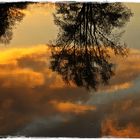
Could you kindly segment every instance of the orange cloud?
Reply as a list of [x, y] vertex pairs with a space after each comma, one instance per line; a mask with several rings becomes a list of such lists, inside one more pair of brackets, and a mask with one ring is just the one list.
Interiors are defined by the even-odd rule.
[[140, 129], [132, 124], [132, 123], [127, 124], [125, 127], [121, 127], [123, 128], [116, 126], [118, 125], [116, 121], [114, 120], [108, 119], [103, 122], [101, 132], [102, 130], [102, 135], [103, 137], [107, 136], [116, 137], [121, 137], [125, 138], [128, 137], [135, 138], [135, 137], [139, 138], [140, 136]]
[[[23, 47], [15, 48], [7, 48], [0, 51], [0, 129], [1, 135], [6, 134], [11, 134], [12, 132], [16, 132], [20, 128], [24, 126], [37, 117], [35, 116], [42, 117], [46, 117], [53, 116], [56, 112], [59, 114], [63, 113], [61, 105], [59, 105], [62, 111], [57, 111], [53, 104], [48, 103], [53, 100], [71, 102], [79, 100], [87, 100], [89, 93], [85, 94], [85, 90], [71, 87], [65, 84], [61, 78], [61, 76], [49, 69], [49, 57], [51, 53], [49, 49], [46, 45], [38, 45], [36, 46]], [[80, 104], [77, 108], [71, 105], [75, 110], [73, 113], [78, 112], [78, 107], [80, 110], [80, 112], [88, 111], [88, 109], [80, 107]], [[71, 113], [70, 107], [66, 107]], [[14, 117], [16, 121], [12, 122]]]
[[[38, 14], [47, 15], [52, 13], [50, 12], [52, 12], [56, 9], [55, 4], [56, 3], [37, 3], [33, 4], [29, 4], [27, 8], [25, 9], [17, 10], [24, 14], [29, 16], [33, 16], [32, 15], [37, 13]], [[48, 9], [50, 10], [45, 10]], [[43, 9], [44, 7], [44, 11]]]
[[74, 113], [78, 114], [81, 113], [85, 113], [87, 111], [91, 111], [96, 109], [96, 107], [95, 106], [85, 105], [78, 104], [69, 102], [64, 102], [50, 101], [51, 104], [59, 111], [63, 113]]
[[8, 71], [1, 71], [0, 74], [1, 81], [3, 78], [3, 83], [0, 85], [3, 87], [8, 87], [6, 88], [13, 87], [17, 87], [22, 86], [28, 88], [28, 87], [33, 88], [33, 87], [43, 85], [45, 80], [44, 79], [43, 75], [41, 73], [35, 72], [29, 69], [14, 69], [16, 70]]
[[112, 55], [112, 59], [111, 60], [114, 65], [115, 63], [115, 67], [114, 71], [115, 75], [111, 77], [110, 81], [109, 79], [109, 84], [107, 86], [103, 86], [99, 87], [99, 92], [102, 91], [103, 91], [111, 93], [121, 90], [123, 90], [131, 88], [134, 86], [134, 80], [140, 76], [140, 50], [132, 49], [130, 49], [129, 52], [128, 57], [121, 57]]
[[0, 64], [7, 64], [7, 63], [9, 64], [11, 62], [16, 61], [21, 58], [23, 57], [32, 56], [34, 59], [34, 55], [40, 56], [44, 54], [44, 56], [48, 57], [47, 56], [48, 54], [48, 56], [50, 55], [50, 51], [48, 47], [45, 45], [40, 45], [36, 46], [29, 46], [29, 48], [22, 46], [18, 48], [13, 48], [2, 50], [0, 52]]
[[[45, 56], [46, 56], [47, 52], [47, 47], [42, 45], [42, 47], [40, 44], [40, 46], [28, 48], [17, 48], [9, 49], [4, 51], [0, 51], [0, 74], [1, 86], [6, 87], [17, 87], [21, 86], [33, 88], [32, 87], [43, 85], [45, 82], [44, 76], [42, 71], [40, 72], [35, 71], [30, 67], [21, 67], [21, 60], [23, 59], [25, 63], [23, 65], [29, 62], [30, 59], [30, 61], [32, 60], [34, 64], [35, 62], [41, 64], [39, 63], [44, 62], [45, 64], [47, 60]], [[27, 62], [25, 60], [28, 58]], [[49, 53], [48, 54], [49, 56]]]
[[[31, 121], [37, 116], [45, 117], [51, 115], [64, 113], [79, 114], [79, 117], [82, 113], [86, 113], [97, 109], [92, 105], [81, 104], [75, 103], [79, 101], [86, 102], [92, 96], [85, 89], [79, 88], [71, 84], [71, 86], [65, 84], [60, 75], [48, 68], [49, 66], [49, 61], [50, 51], [48, 47], [44, 45], [40, 45], [38, 46], [34, 46], [27, 48], [21, 47], [23, 48], [12, 48], [5, 50], [0, 50], [0, 108], [1, 112], [0, 121], [1, 126], [0, 129], [3, 133], [8, 133], [13, 130], [25, 125], [30, 121]], [[133, 80], [139, 76], [140, 70], [140, 63], [138, 57], [140, 56], [140, 52], [136, 51], [136, 52], [130, 54], [130, 58], [123, 60], [124, 61], [115, 59], [118, 63], [118, 67], [116, 72], [116, 76], [110, 81], [110, 85], [106, 87], [102, 88], [102, 91], [112, 92], [120, 90], [127, 89], [133, 86]], [[134, 130], [136, 127], [129, 122], [128, 125], [123, 128], [126, 131], [123, 131], [115, 125], [109, 125], [104, 122], [103, 125], [103, 135], [109, 134], [120, 135], [118, 133], [125, 136], [127, 130], [135, 131]], [[114, 110], [119, 112], [120, 109], [126, 113], [129, 108], [133, 109], [132, 106], [133, 106], [131, 101], [124, 103], [120, 106], [117, 105]], [[16, 122], [12, 122], [12, 118], [16, 118]], [[107, 129], [104, 128], [108, 128], [110, 133], [107, 133]], [[136, 133], [139, 131], [136, 128]], [[134, 108], [136, 109], [137, 104]], [[132, 136], [132, 134], [129, 135]]]
[[101, 126], [102, 136], [104, 137], [108, 136], [117, 137], [129, 137], [133, 138], [136, 137], [140, 137], [140, 120], [139, 122], [140, 111], [139, 102], [140, 98], [139, 93], [133, 92], [134, 93], [129, 93], [124, 96], [118, 99], [116, 97], [111, 104], [110, 102], [107, 106], [107, 110], [109, 111], [103, 111], [106, 112], [106, 116], [102, 119], [101, 124], [102, 128]]
[[103, 91], [110, 93], [120, 90], [128, 89], [129, 88], [133, 86], [133, 83], [131, 82], [126, 82], [122, 83], [117, 83], [113, 85], [108, 85], [110, 86], [104, 87], [100, 90]]

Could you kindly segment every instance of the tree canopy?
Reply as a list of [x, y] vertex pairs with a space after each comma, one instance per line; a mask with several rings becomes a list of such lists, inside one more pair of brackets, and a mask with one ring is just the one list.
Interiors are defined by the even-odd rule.
[[9, 43], [12, 38], [13, 33], [12, 32], [13, 27], [16, 23], [21, 21], [23, 19], [24, 15], [25, 14], [21, 12], [21, 10], [26, 8], [28, 3], [24, 2], [25, 3], [19, 2], [15, 2], [17, 3], [12, 2], [14, 3], [1, 3], [0, 6], [0, 43], [4, 43], [5, 44]]
[[62, 75], [63, 79], [67, 82], [72, 81], [78, 86], [85, 87], [89, 89], [92, 88], [96, 89], [100, 83], [108, 83], [108, 81], [114, 73], [114, 64], [110, 62], [110, 50], [116, 54], [121, 55], [127, 55], [127, 48], [125, 44], [120, 42], [120, 38], [123, 31], [116, 33], [114, 31], [124, 26], [129, 20], [132, 15], [131, 11], [125, 6], [121, 3], [101, 3], [103, 4], [95, 3], [58, 3], [56, 5], [57, 9], [55, 15], [54, 13], [54, 18], [55, 24], [59, 26], [59, 31], [58, 36], [56, 40], [52, 45], [52, 55], [51, 68], [55, 71]]

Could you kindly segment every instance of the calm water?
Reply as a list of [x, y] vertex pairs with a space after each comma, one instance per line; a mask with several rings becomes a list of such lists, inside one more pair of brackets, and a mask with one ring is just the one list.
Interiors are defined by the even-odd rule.
[[[109, 136], [118, 137], [140, 137], [140, 87], [140, 51], [139, 47], [140, 25], [140, 4], [135, 4], [131, 3], [125, 5], [130, 8], [134, 15], [130, 19], [130, 21], [120, 30], [126, 30], [122, 37], [122, 40], [127, 43], [129, 50], [128, 57], [115, 56], [111, 55], [111, 61], [115, 64], [114, 73], [115, 74], [110, 77], [108, 85], [99, 85], [96, 91], [94, 88], [89, 90], [84, 86], [79, 86], [71, 80], [67, 84], [63, 78], [67, 75], [61, 74], [57, 71], [52, 70], [50, 65], [52, 61], [51, 52], [51, 48], [47, 44], [56, 39], [59, 31], [57, 26], [54, 23], [54, 19], [53, 14], [56, 10], [55, 4], [50, 3], [44, 4], [23, 4], [23, 7], [16, 7], [15, 10], [11, 10], [12, 15], [8, 17], [12, 22], [16, 20], [18, 14], [18, 19], [9, 30], [6, 37], [4, 35], [3, 43], [0, 44], [0, 135], [2, 136], [6, 135], [22, 136], [63, 137], [105, 137]], [[8, 29], [8, 24], [6, 21], [6, 11], [2, 11], [8, 7], [5, 3], [5, 6], [0, 6], [0, 10], [3, 14], [0, 18], [0, 34], [2, 37], [2, 32], [6, 29], [2, 29], [4, 24]]]

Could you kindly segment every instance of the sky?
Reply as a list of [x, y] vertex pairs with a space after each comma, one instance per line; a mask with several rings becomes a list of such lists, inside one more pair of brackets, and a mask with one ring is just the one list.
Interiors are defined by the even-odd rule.
[[112, 60], [116, 65], [115, 74], [111, 79], [108, 86], [102, 86], [96, 91], [92, 90], [88, 91], [84, 88], [78, 87], [72, 83], [70, 85], [65, 83], [62, 76], [50, 69], [50, 60], [51, 52], [48, 46], [49, 41], [53, 40], [57, 37], [58, 29], [59, 28], [54, 25], [52, 13], [56, 10], [53, 4], [46, 4], [45, 6], [37, 5], [32, 5], [28, 7], [28, 9], [21, 11], [26, 14], [22, 21], [14, 26], [13, 33], [13, 38], [9, 44], [5, 45], [1, 44], [0, 47], [0, 135], [9, 135], [42, 136], [70, 136], [93, 137], [102, 137], [106, 136], [123, 137], [140, 137], [140, 122], [139, 118], [140, 114], [140, 90], [139, 86], [140, 82], [140, 60], [139, 62], [140, 54], [139, 44], [140, 28], [140, 4], [129, 3], [131, 4], [125, 4], [132, 10], [133, 16], [124, 28], [125, 32], [123, 36], [124, 41], [127, 43], [131, 53], [126, 58], [112, 56]]
[[[37, 6], [33, 5], [29, 6], [27, 10], [25, 10], [26, 15], [23, 20], [15, 26], [13, 32], [14, 32], [12, 42], [8, 45], [13, 46], [19, 46], [24, 45], [22, 46], [41, 44], [46, 44], [55, 39], [56, 39], [58, 31], [58, 27], [54, 24], [53, 18], [53, 14], [55, 11], [54, 5], [48, 4], [45, 5], [47, 6]], [[140, 34], [139, 30], [140, 18], [140, 14], [139, 10], [140, 4], [138, 3], [125, 3], [131, 10], [133, 14], [133, 17], [130, 18], [130, 22], [127, 23], [123, 30], [125, 30], [125, 32], [123, 36], [124, 42], [126, 42], [128, 46], [128, 47], [139, 48], [139, 38]], [[50, 10], [45, 10], [48, 9]]]

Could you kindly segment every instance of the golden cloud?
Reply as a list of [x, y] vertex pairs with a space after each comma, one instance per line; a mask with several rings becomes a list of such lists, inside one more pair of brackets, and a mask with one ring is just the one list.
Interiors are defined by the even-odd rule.
[[101, 87], [103, 88], [99, 90], [101, 91], [104, 91], [108, 93], [112, 93], [119, 90], [124, 90], [132, 87], [133, 85], [133, 83], [131, 82], [123, 82], [125, 83], [120, 83], [112, 84], [111, 86], [111, 84], [105, 87]]
[[46, 57], [50, 55], [50, 51], [48, 47], [45, 45], [39, 45], [35, 46], [29, 46], [29, 48], [22, 46], [18, 48], [11, 48], [3, 50], [0, 50], [0, 64], [4, 64], [8, 63], [9, 64], [8, 62], [13, 62], [14, 60], [16, 61], [21, 58], [24, 57], [32, 56], [34, 58], [36, 56], [42, 56], [44, 53], [44, 55], [47, 54]]
[[[6, 134], [10, 134], [17, 131], [20, 128], [24, 126], [31, 121], [37, 116], [42, 117], [47, 117], [52, 115], [57, 112], [58, 113], [70, 112], [73, 113], [78, 112], [78, 109], [80, 109], [80, 112], [91, 110], [91, 108], [87, 109], [87, 108], [79, 105], [77, 109], [75, 104], [73, 105], [72, 101], [81, 100], [86, 100], [89, 94], [85, 94], [85, 90], [77, 89], [69, 86], [65, 84], [61, 78], [61, 76], [49, 69], [49, 61], [50, 51], [48, 47], [44, 45], [39, 45], [37, 46], [29, 46], [29, 48], [25, 47], [15, 48], [10, 48], [0, 51], [0, 129], [1, 135]], [[53, 104], [49, 103], [53, 100], [57, 100], [59, 105], [59, 111], [57, 111]], [[66, 108], [62, 110], [63, 100], [69, 103]], [[72, 112], [71, 110], [72, 108], [77, 110]], [[13, 117], [15, 120], [17, 121], [13, 121]], [[68, 109], [68, 111], [65, 110]]]
[[[37, 13], [38, 14], [46, 15], [50, 14], [56, 9], [55, 4], [56, 3], [37, 3], [33, 4], [29, 4], [27, 8], [25, 9], [17, 10], [24, 14], [29, 16], [33, 16], [32, 15]], [[44, 10], [42, 9], [43, 7], [44, 9]], [[45, 10], [47, 9], [48, 9], [50, 10]]]
[[[138, 137], [136, 138], [140, 137], [140, 120], [139, 122], [140, 109], [139, 105], [140, 105], [139, 101], [140, 97], [138, 93], [133, 93], [131, 94], [129, 93], [127, 94], [121, 98], [117, 99], [111, 103], [109, 103], [107, 107], [108, 109], [109, 110], [104, 112], [106, 112], [106, 116], [102, 119], [101, 123], [101, 127], [102, 137], [110, 136], [115, 137], [122, 137], [124, 138], [129, 137], [131, 138]], [[111, 105], [111, 109], [110, 107]]]
[[132, 82], [136, 81], [134, 80], [140, 76], [140, 50], [132, 49], [130, 49], [128, 56], [129, 57], [124, 57], [116, 56], [112, 55], [112, 60], [110, 61], [116, 65], [114, 70], [115, 74], [116, 75], [112, 76], [110, 80], [108, 85], [106, 86], [102, 86], [99, 88], [99, 92], [102, 91], [106, 92], [111, 93], [121, 90], [125, 90], [133, 87], [134, 85], [134, 83]]
[[101, 132], [102, 130], [102, 136], [107, 136], [116, 137], [129, 138], [127, 137], [136, 138], [136, 137], [139, 138], [140, 136], [140, 128], [135, 126], [131, 123], [127, 124], [126, 126], [121, 128], [120, 126], [120, 129], [117, 125], [117, 121], [108, 119], [103, 122]]
[[45, 56], [47, 52], [47, 47], [43, 46], [37, 46], [37, 47], [25, 49], [26, 48], [19, 48], [21, 49], [15, 48], [3, 51], [0, 51], [0, 81], [2, 81], [1, 85], [4, 87], [14, 87], [23, 86], [28, 88], [29, 87], [34, 88], [32, 87], [43, 85], [45, 81], [43, 73], [35, 71], [29, 67], [26, 67], [24, 68], [20, 66], [19, 62], [21, 59], [25, 59], [25, 61], [27, 57], [29, 62], [29, 58], [35, 61], [39, 61], [37, 62], [39, 63], [43, 61], [45, 64], [46, 60]]
[[[61, 76], [49, 69], [49, 58], [51, 53], [48, 47], [44, 45], [40, 45], [38, 46], [34, 46], [27, 48], [23, 47], [17, 48], [11, 48], [0, 51], [0, 108], [1, 112], [0, 119], [0, 130], [4, 133], [8, 133], [15, 129], [19, 128], [35, 118], [37, 116], [50, 116], [56, 113], [71, 114], [81, 114], [96, 110], [96, 107], [92, 105], [82, 104], [76, 103], [79, 101], [85, 102], [89, 99], [91, 94], [87, 93], [87, 91], [81, 88], [76, 87], [75, 85], [71, 84], [71, 86], [65, 84], [61, 77]], [[135, 51], [130, 53], [129, 57], [124, 60], [124, 59], [119, 58], [115, 60], [117, 63], [116, 75], [111, 80], [109, 86], [102, 88], [102, 91], [112, 92], [116, 91], [130, 88], [134, 85], [133, 81], [139, 76], [140, 70], [140, 64], [139, 60], [140, 52], [135, 50]], [[109, 125], [106, 121], [103, 124], [103, 135], [110, 134], [119, 135], [118, 132], [120, 132], [120, 135], [125, 135], [126, 131], [121, 132], [121, 130], [113, 122], [108, 122], [113, 124]], [[132, 102], [130, 101], [126, 103], [119, 107], [118, 104], [114, 109], [116, 112], [118, 107], [122, 111], [127, 112], [132, 106]], [[124, 129], [134, 131], [135, 125], [129, 122]], [[12, 122], [12, 118], [16, 118], [16, 122]], [[107, 133], [107, 128], [109, 129], [109, 133]], [[140, 130], [136, 129], [136, 133]], [[132, 134], [129, 135], [132, 136]]]
[[68, 102], [64, 102], [50, 101], [50, 102], [56, 109], [57, 110], [63, 113], [74, 113], [78, 114], [81, 113], [85, 113], [87, 111], [92, 111], [96, 109], [96, 107], [94, 106], [79, 104]]
[[2, 70], [0, 73], [0, 77], [2, 81], [3, 79], [3, 82], [1, 86], [6, 88], [13, 87], [17, 87], [22, 86], [28, 88], [28, 87], [33, 88], [33, 87], [43, 85], [45, 80], [44, 81], [44, 77], [41, 73], [35, 72], [29, 69], [15, 69], [17, 70], [7, 71], [3, 72]]

